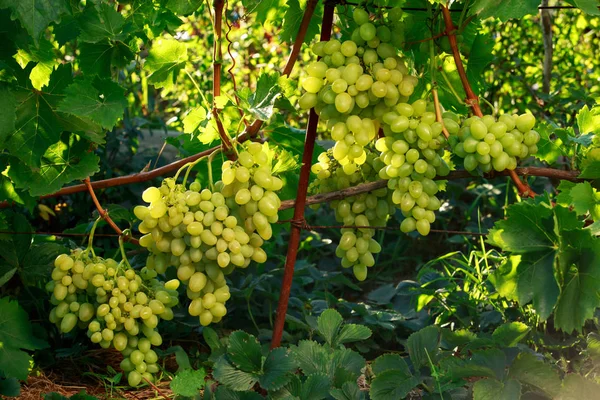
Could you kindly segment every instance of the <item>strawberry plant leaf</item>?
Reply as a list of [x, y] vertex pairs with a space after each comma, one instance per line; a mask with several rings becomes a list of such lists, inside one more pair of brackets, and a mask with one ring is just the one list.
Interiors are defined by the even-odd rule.
[[488, 379], [490, 378], [477, 381], [473, 387], [473, 400], [517, 400], [521, 398], [521, 384], [517, 381], [512, 379], [504, 382], [494, 379]]
[[540, 389], [549, 395], [553, 398], [557, 395], [560, 390], [560, 386], [561, 381], [557, 371], [548, 364], [545, 363], [534, 355], [529, 353], [520, 353], [512, 363], [509, 370], [509, 377], [523, 383]]
[[260, 344], [254, 336], [242, 331], [235, 331], [230, 335], [227, 350], [228, 359], [237, 367], [241, 370], [247, 372], [260, 372], [262, 365], [262, 353]]
[[206, 374], [204, 369], [195, 370], [189, 369], [185, 369], [185, 370], [178, 372], [170, 383], [170, 387], [177, 396], [193, 397], [199, 394], [201, 389], [204, 387]]
[[515, 346], [526, 337], [531, 330], [531, 328], [525, 324], [520, 322], [510, 322], [502, 325], [495, 329], [492, 335], [493, 339], [498, 343], [503, 346], [508, 347], [513, 347]]
[[270, 351], [264, 363], [263, 372], [259, 379], [259, 383], [264, 389], [272, 391], [280, 389], [290, 381], [297, 366], [297, 364], [290, 350], [285, 348], [277, 348]]
[[251, 389], [258, 380], [258, 376], [255, 374], [242, 371], [236, 368], [225, 359], [225, 357], [223, 357], [217, 361], [214, 366], [213, 373], [214, 378], [230, 389], [237, 391], [246, 391]]

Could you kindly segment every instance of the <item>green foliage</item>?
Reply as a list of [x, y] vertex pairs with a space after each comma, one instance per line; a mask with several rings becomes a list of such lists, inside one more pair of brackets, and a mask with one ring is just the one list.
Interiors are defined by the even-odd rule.
[[523, 305], [531, 302], [541, 319], [545, 320], [554, 312], [554, 326], [569, 333], [575, 330], [580, 330], [586, 321], [591, 318], [598, 305], [596, 294], [600, 277], [600, 250], [599, 243], [577, 218], [576, 213], [561, 206], [551, 207], [542, 200], [536, 202], [528, 201], [512, 205], [507, 209], [507, 220], [497, 222], [488, 239], [493, 244], [510, 253], [520, 255], [510, 259], [500, 268], [495, 276], [495, 284], [501, 293]]
[[18, 302], [14, 301], [7, 297], [0, 298], [0, 371], [8, 378], [12, 377], [17, 379], [24, 380], [27, 378], [32, 358], [25, 350], [35, 350], [47, 347], [47, 343], [35, 337], [32, 332], [32, 327], [26, 312], [19, 306]]
[[198, 394], [205, 384], [206, 373], [203, 368], [199, 370], [185, 369], [175, 375], [170, 384], [170, 388], [175, 394], [179, 396], [192, 397]]

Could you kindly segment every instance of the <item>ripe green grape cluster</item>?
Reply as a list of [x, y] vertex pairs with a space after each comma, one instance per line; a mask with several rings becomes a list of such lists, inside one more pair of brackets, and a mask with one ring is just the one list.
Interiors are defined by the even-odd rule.
[[161, 319], [168, 320], [173, 318], [172, 308], [179, 302], [172, 282], [165, 286], [155, 279], [145, 280], [126, 264], [94, 256], [90, 257], [88, 250], [77, 249], [69, 255], [61, 254], [56, 258], [51, 280], [45, 288], [52, 293], [51, 302], [55, 307], [50, 311], [49, 320], [58, 326], [62, 333], [68, 333], [77, 326], [82, 329], [86, 329], [91, 342], [96, 343], [105, 348], [113, 347], [121, 352], [125, 358], [121, 363], [121, 368], [126, 372], [129, 385], [138, 386], [144, 378], [153, 382], [153, 375], [159, 371], [157, 353], [150, 348], [162, 344], [162, 337], [156, 328]]
[[298, 102], [302, 109], [314, 108], [322, 121], [327, 121], [331, 136], [336, 142], [333, 154], [334, 158], [340, 162], [348, 176], [353, 173], [367, 160], [364, 148], [376, 138], [380, 125], [378, 120], [390, 108], [401, 102], [405, 102], [414, 91], [417, 79], [410, 75], [403, 59], [398, 56], [398, 46], [392, 43], [392, 35], [388, 26], [391, 20], [398, 22], [401, 12], [390, 10], [387, 23], [380, 24], [369, 21], [369, 15], [364, 9], [356, 8], [353, 17], [358, 26], [352, 35], [351, 40], [340, 41], [335, 39], [325, 42], [318, 42], [312, 47], [313, 53], [322, 58], [306, 67], [308, 75], [301, 83], [305, 92]]
[[443, 158], [446, 140], [442, 133], [443, 125], [437, 121], [435, 113], [428, 110], [428, 103], [424, 100], [418, 100], [411, 104], [401, 103], [382, 116], [384, 137], [377, 140], [376, 147], [385, 166], [379, 172], [379, 177], [388, 181], [388, 188], [392, 193], [391, 197], [393, 202], [401, 211], [405, 218], [401, 224], [400, 229], [406, 233], [416, 230], [419, 234], [426, 236], [430, 231], [430, 226], [435, 220], [434, 212], [440, 208], [441, 204], [440, 200], [435, 196], [438, 191], [438, 186], [433, 179], [438, 175], [443, 176], [448, 174], [449, 168]]
[[198, 317], [201, 325], [206, 326], [220, 321], [227, 313], [225, 304], [231, 295], [225, 277], [236, 268], [245, 268], [253, 261], [265, 263], [267, 256], [261, 245], [272, 236], [271, 224], [277, 222], [280, 200], [276, 193], [283, 185], [282, 180], [272, 174], [272, 160], [266, 144], [250, 143], [244, 145], [236, 162], [226, 161], [223, 166], [222, 180], [216, 183], [214, 190], [204, 188], [196, 181], [187, 188], [173, 179], [165, 179], [160, 188], [150, 187], [144, 191], [142, 198], [150, 206], [136, 206], [133, 212], [141, 221], [139, 231], [144, 234], [139, 243], [150, 250], [151, 254], [148, 261], [148, 268], [162, 274], [170, 266], [177, 267], [177, 278], [186, 285], [187, 296], [191, 301], [188, 308], [190, 315]]
[[463, 122], [457, 135], [458, 139], [454, 147], [454, 153], [464, 159], [464, 166], [467, 171], [473, 171], [478, 169], [482, 172], [490, 172], [491, 170], [502, 171], [506, 169], [513, 170], [517, 167], [517, 158], [523, 159], [537, 152], [537, 144], [541, 137], [534, 129], [536, 121], [534, 116], [530, 114], [514, 115], [504, 114], [497, 118], [491, 115], [486, 115], [481, 118], [475, 116], [467, 119]]
[[[362, 281], [366, 279], [368, 268], [375, 264], [374, 254], [381, 252], [381, 245], [374, 239], [375, 229], [365, 227], [385, 226], [395, 206], [391, 203], [386, 187], [368, 193], [364, 193], [341, 200], [332, 201], [330, 205], [335, 211], [336, 220], [346, 226], [362, 226], [366, 228], [345, 228], [341, 230], [342, 235], [336, 250], [336, 254], [341, 260], [341, 265], [345, 268], [353, 267], [353, 273], [358, 280]], [[320, 154], [317, 163], [312, 166], [312, 172], [317, 175], [317, 180], [311, 185], [311, 191], [322, 193], [344, 189], [362, 183], [377, 180], [378, 171], [382, 168], [383, 164], [372, 150], [372, 146], [366, 148], [366, 162], [360, 166], [360, 169], [349, 175], [342, 166], [333, 156], [334, 149]]]

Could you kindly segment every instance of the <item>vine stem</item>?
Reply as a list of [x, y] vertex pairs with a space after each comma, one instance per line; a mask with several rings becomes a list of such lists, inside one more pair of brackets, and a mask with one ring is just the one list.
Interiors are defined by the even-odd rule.
[[309, 24], [317, 4], [319, 0], [309, 0], [306, 5], [306, 8], [302, 18], [298, 34], [294, 42], [293, 47], [286, 64], [283, 70], [284, 75], [288, 76], [292, 73], [293, 68], [303, 44]]
[[[441, 124], [442, 128], [442, 132], [446, 139], [448, 139], [450, 135], [443, 121], [440, 103], [439, 100], [437, 88], [437, 79], [436, 77], [437, 63], [435, 51], [435, 46], [432, 42], [430, 45], [430, 66], [431, 84], [432, 88], [431, 90], [433, 98], [436, 117], [437, 122]], [[429, 12], [432, 13], [431, 9], [432, 9], [431, 5], [428, 5]]]
[[[86, 186], [94, 204], [100, 215], [111, 227], [115, 232], [121, 236], [123, 232], [116, 224], [109, 215], [107, 211], [102, 207], [95, 193], [90, 181], [90, 177], [84, 178], [84, 183]], [[126, 236], [125, 239], [126, 240], [139, 245], [139, 241], [131, 236]]]
[[[467, 97], [466, 103], [472, 110], [475, 115], [479, 117], [483, 117], [478, 98], [473, 91], [467, 77], [458, 47], [456, 36], [456, 28], [454, 25], [449, 9], [442, 5], [441, 8], [448, 38], [450, 43], [455, 64]], [[508, 174], [515, 185], [521, 197], [535, 197], [535, 192], [525, 183], [524, 183], [514, 171], [509, 171]]]
[[[484, 174], [484, 178], [490, 179], [502, 176], [510, 176], [511, 174], [526, 176], [535, 176], [579, 182], [584, 180], [578, 178], [580, 171], [567, 171], [549, 168], [537, 167], [523, 167], [517, 168], [513, 171], [506, 170], [501, 172], [495, 172], [492, 174]], [[329, 202], [335, 200], [339, 200], [378, 189], [387, 187], [387, 180], [379, 180], [377, 181], [365, 183], [342, 190], [327, 193], [314, 195], [306, 198], [305, 205], [311, 205]], [[460, 179], [477, 178], [467, 171], [462, 170], [460, 171], [452, 171], [446, 176], [439, 176], [434, 179], [438, 180], [456, 180]], [[295, 207], [296, 201], [293, 199], [282, 201], [279, 210], [281, 211]]]
[[222, 59], [223, 59], [221, 42], [222, 40], [222, 24], [224, 5], [224, 0], [214, 0], [214, 39], [213, 62], [213, 102], [212, 115], [215, 119], [219, 135], [221, 139], [224, 150], [224, 152], [230, 160], [234, 160], [237, 158], [235, 153], [233, 151], [234, 147], [229, 136], [225, 130], [219, 116], [219, 111], [220, 111], [216, 105], [216, 98], [221, 95], [221, 81]]
[[[291, 226], [287, 252], [281, 289], [276, 314], [271, 344], [271, 348], [275, 348], [280, 346], [283, 333], [295, 266], [300, 241], [301, 227], [299, 224], [292, 224]], [[317, 126], [319, 118], [314, 109], [310, 110], [302, 159], [302, 166], [300, 172], [297, 197], [294, 207], [293, 221], [303, 221], [310, 173], [311, 163], [315, 143]], [[327, 1], [324, 7], [324, 11], [322, 20], [320, 40], [325, 41], [329, 40], [331, 36], [335, 6]]]

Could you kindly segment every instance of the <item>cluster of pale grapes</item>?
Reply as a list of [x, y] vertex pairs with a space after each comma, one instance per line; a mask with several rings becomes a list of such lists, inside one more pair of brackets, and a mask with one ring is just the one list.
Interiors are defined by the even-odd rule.
[[190, 315], [198, 317], [201, 325], [206, 326], [220, 321], [227, 313], [225, 304], [231, 295], [225, 277], [236, 268], [246, 268], [252, 260], [263, 264], [268, 257], [262, 248], [263, 242], [272, 236], [271, 224], [277, 221], [280, 201], [275, 192], [283, 186], [282, 180], [272, 174], [272, 160], [266, 144], [250, 143], [244, 145], [236, 162], [226, 161], [223, 165], [222, 180], [215, 184], [215, 189], [203, 188], [195, 181], [187, 188], [182, 184], [177, 184], [174, 179], [165, 179], [160, 188], [150, 187], [144, 191], [142, 198], [150, 206], [136, 206], [133, 212], [141, 221], [139, 231], [144, 234], [139, 243], [150, 250], [147, 267], [161, 274], [170, 266], [177, 267], [177, 278], [186, 285], [187, 296], [191, 301], [188, 308]]
[[534, 116], [530, 114], [514, 115], [504, 114], [497, 118], [491, 115], [486, 115], [480, 118], [475, 116], [464, 120], [457, 136], [458, 140], [454, 144], [454, 153], [464, 159], [464, 166], [467, 171], [473, 171], [478, 169], [482, 172], [490, 172], [491, 170], [502, 171], [506, 169], [513, 170], [517, 167], [517, 158], [523, 159], [538, 152], [537, 144], [540, 139], [539, 133], [533, 130], [536, 122]]
[[[418, 231], [422, 235], [427, 235], [435, 218], [434, 211], [440, 208], [441, 202], [436, 196], [438, 186], [433, 179], [438, 175], [446, 175], [450, 170], [443, 158], [446, 140], [442, 133], [442, 125], [424, 100], [407, 103], [417, 84], [417, 77], [411, 76], [403, 59], [399, 55], [403, 39], [401, 34], [394, 42], [390, 28], [402, 32], [401, 9], [391, 9], [382, 24], [371, 20], [367, 11], [358, 8], [353, 11], [353, 18], [358, 26], [352, 33], [351, 40], [319, 42], [312, 47], [314, 53], [322, 58], [306, 67], [308, 75], [302, 82], [303, 94], [299, 101], [300, 108], [313, 108], [325, 123], [335, 144], [329, 154], [322, 154], [312, 169], [318, 179], [315, 188], [321, 193], [380, 178], [388, 180], [388, 187], [371, 193], [332, 203], [338, 220], [346, 225], [363, 226], [384, 225], [397, 206], [405, 217], [401, 225], [402, 232]], [[337, 252], [344, 267], [353, 266], [356, 277], [361, 280], [366, 277], [366, 268], [374, 262], [369, 245], [374, 249], [381, 249], [372, 238], [373, 229], [343, 229]], [[365, 171], [374, 171], [374, 178], [365, 179]], [[375, 142], [378, 154], [370, 150]]]
[[171, 308], [178, 303], [177, 291], [178, 281], [169, 281], [164, 285], [155, 279], [145, 280], [126, 264], [94, 256], [89, 257], [89, 250], [76, 249], [70, 255], [62, 254], [55, 259], [51, 279], [45, 288], [52, 293], [51, 302], [55, 307], [50, 311], [49, 320], [57, 325], [62, 333], [68, 333], [77, 326], [82, 329], [86, 329], [90, 340], [104, 348], [113, 347], [121, 352], [125, 358], [121, 363], [121, 368], [126, 372], [129, 385], [137, 386], [145, 379], [153, 382], [153, 375], [159, 371], [157, 353], [150, 347], [162, 345], [162, 337], [156, 329], [160, 319], [170, 320], [174, 317]]
[[434, 212], [440, 208], [441, 202], [435, 195], [438, 191], [438, 186], [433, 179], [437, 176], [443, 176], [449, 174], [449, 168], [443, 158], [446, 140], [442, 133], [443, 127], [441, 123], [437, 122], [435, 113], [428, 110], [428, 103], [424, 100], [418, 100], [411, 104], [401, 103], [382, 116], [384, 137], [377, 140], [376, 147], [385, 166], [379, 172], [379, 177], [388, 181], [388, 187], [392, 194], [392, 201], [401, 211], [405, 218], [401, 224], [400, 229], [406, 233], [416, 230], [420, 234], [424, 236], [430, 232], [430, 226], [435, 220]]
[[[336, 249], [336, 254], [341, 260], [341, 265], [345, 268], [353, 267], [353, 273], [358, 280], [362, 281], [366, 279], [368, 268], [375, 264], [374, 254], [381, 252], [381, 245], [374, 239], [375, 229], [368, 227], [385, 226], [390, 215], [394, 208], [386, 187], [370, 192], [348, 197], [342, 200], [336, 200], [329, 203], [335, 214], [336, 220], [346, 226], [355, 226], [364, 228], [345, 228], [341, 229], [342, 236]], [[311, 186], [311, 192], [325, 193], [344, 189], [362, 183], [377, 180], [378, 172], [384, 165], [371, 148], [366, 147], [366, 162], [350, 175], [333, 156], [333, 150], [319, 154], [318, 162], [312, 166], [312, 172], [317, 175], [317, 179]]]
[[[386, 24], [377, 24], [369, 21], [369, 15], [364, 9], [356, 8], [353, 17], [358, 26], [352, 35], [352, 40], [340, 41], [335, 39], [325, 42], [318, 42], [312, 48], [314, 54], [323, 58], [307, 66], [308, 75], [301, 83], [305, 92], [299, 100], [299, 106], [303, 109], [314, 108], [322, 121], [326, 121], [332, 137], [336, 142], [333, 154], [334, 158], [339, 161], [347, 174], [352, 174], [367, 160], [364, 148], [376, 138], [380, 127], [378, 120], [390, 107], [407, 100], [414, 91], [417, 79], [410, 75], [403, 59], [399, 57], [397, 47], [391, 44], [392, 34]], [[398, 19], [397, 12], [389, 11], [389, 14]]]

